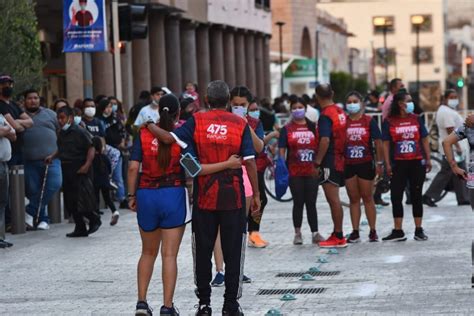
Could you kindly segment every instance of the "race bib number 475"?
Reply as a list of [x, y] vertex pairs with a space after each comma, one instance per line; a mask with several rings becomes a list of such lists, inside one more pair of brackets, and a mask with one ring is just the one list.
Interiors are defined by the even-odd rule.
[[207, 138], [218, 140], [223, 140], [227, 139], [227, 134], [228, 132], [227, 125], [215, 124], [210, 124], [207, 129]]

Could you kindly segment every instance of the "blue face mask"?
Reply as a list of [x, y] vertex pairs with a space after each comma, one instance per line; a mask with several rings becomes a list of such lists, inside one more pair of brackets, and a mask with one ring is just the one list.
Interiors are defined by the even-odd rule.
[[256, 111], [248, 112], [248, 115], [253, 118], [255, 119], [259, 119], [260, 115], [260, 111], [258, 110]]
[[74, 123], [75, 125], [79, 125], [81, 123], [82, 119], [82, 117], [80, 116], [75, 116], [74, 119]]
[[112, 110], [114, 113], [117, 112], [118, 108], [118, 105], [117, 104], [113, 104], [112, 106]]
[[242, 106], [232, 106], [232, 113], [233, 113], [241, 117], [244, 117], [245, 116], [246, 108]]
[[361, 110], [361, 106], [360, 103], [350, 103], [346, 105], [347, 110], [350, 114], [354, 114], [359, 112]]
[[414, 112], [414, 109], [415, 107], [413, 102], [407, 102], [406, 105], [407, 105], [406, 109], [407, 113], [411, 113], [410, 114]]
[[306, 110], [304, 109], [296, 109], [291, 111], [292, 117], [296, 120], [301, 120], [305, 118]]

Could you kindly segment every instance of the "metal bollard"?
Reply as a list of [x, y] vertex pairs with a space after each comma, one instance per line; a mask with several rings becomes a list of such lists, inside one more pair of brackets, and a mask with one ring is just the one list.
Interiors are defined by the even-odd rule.
[[58, 190], [53, 196], [49, 204], [48, 205], [48, 215], [52, 224], [61, 223], [61, 190]]
[[24, 165], [16, 165], [10, 167], [10, 201], [9, 199], [10, 205], [11, 214], [12, 234], [22, 234], [26, 232], [25, 215], [25, 195], [24, 172]]

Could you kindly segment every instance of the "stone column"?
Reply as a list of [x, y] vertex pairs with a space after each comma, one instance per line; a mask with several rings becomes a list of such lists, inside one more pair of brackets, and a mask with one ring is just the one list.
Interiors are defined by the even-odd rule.
[[113, 57], [109, 52], [97, 52], [92, 54], [92, 65], [93, 87], [93, 95], [96, 96], [102, 94], [109, 96], [114, 95], [114, 80]]
[[270, 98], [271, 96], [271, 86], [270, 65], [270, 37], [269, 35], [265, 35], [263, 41], [262, 54], [263, 52], [263, 68], [264, 88], [264, 92], [262, 96], [263, 97]]
[[236, 75], [236, 85], [247, 85], [246, 67], [245, 44], [245, 35], [242, 30], [238, 30], [234, 36], [235, 40], [235, 53]]
[[66, 80], [66, 92], [67, 98], [70, 104], [73, 104], [76, 99], [84, 99], [83, 86], [83, 72], [82, 53], [66, 53], [65, 56]]
[[224, 66], [223, 37], [223, 31], [220, 26], [216, 26], [210, 29], [210, 47], [211, 69], [211, 80], [225, 80]]
[[180, 22], [177, 16], [171, 16], [166, 19], [165, 26], [165, 36], [166, 50], [167, 76], [167, 87], [173, 92], [177, 94], [181, 93], [183, 89], [182, 75], [181, 71], [182, 67], [181, 62], [180, 31]]
[[196, 46], [197, 64], [198, 86], [198, 92], [202, 98], [206, 93], [207, 86], [211, 79], [210, 62], [210, 57], [209, 34], [209, 27], [206, 25], [202, 25], [197, 28], [196, 33]]
[[234, 37], [234, 33], [232, 29], [229, 29], [224, 32], [224, 41], [223, 45], [224, 51], [224, 66], [225, 80], [231, 89], [236, 85], [236, 67], [235, 52]]
[[140, 91], [137, 91], [134, 95], [133, 82], [133, 69], [132, 46], [132, 42], [125, 42], [125, 54], [121, 54], [121, 59], [122, 81], [122, 87], [123, 99], [122, 101], [124, 109], [129, 110], [134, 104], [137, 99], [138, 101], [138, 95]]
[[255, 39], [255, 57], [256, 79], [256, 91], [253, 93], [259, 98], [261, 98], [264, 94], [264, 77], [263, 54], [263, 38], [260, 34], [256, 34]]
[[165, 15], [152, 11], [149, 20], [149, 39], [150, 53], [151, 83], [152, 86], [161, 86], [166, 84], [167, 74], [166, 52], [165, 45]]
[[183, 21], [181, 24], [181, 32], [180, 36], [181, 44], [181, 52], [182, 74], [183, 84], [188, 82], [197, 83], [198, 79], [197, 70], [196, 43], [196, 24], [188, 21]]
[[144, 39], [132, 40], [132, 48], [133, 82], [133, 89], [134, 97], [137, 97], [141, 90], [149, 90], [151, 87], [151, 75], [150, 58], [150, 54], [149, 39], [148, 38]]
[[245, 37], [245, 56], [247, 81], [247, 86], [254, 95], [256, 92], [256, 79], [255, 56], [255, 38], [253, 32], [248, 32]]

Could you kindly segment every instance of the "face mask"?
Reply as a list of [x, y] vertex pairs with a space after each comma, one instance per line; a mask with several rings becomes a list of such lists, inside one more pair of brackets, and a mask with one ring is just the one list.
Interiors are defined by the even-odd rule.
[[96, 108], [94, 107], [87, 107], [86, 109], [85, 107], [84, 114], [88, 117], [94, 117], [96, 113]]
[[87, 6], [88, 5], [80, 5], [81, 10], [85, 10]]
[[157, 101], [153, 100], [151, 104], [154, 106], [158, 106], [159, 105], [159, 101]]
[[414, 103], [412, 102], [408, 102], [406, 103], [407, 107], [406, 109], [407, 113], [413, 113], [414, 111]]
[[300, 120], [304, 118], [305, 116], [305, 109], [295, 109], [297, 110], [293, 110], [291, 111], [292, 117], [296, 120]]
[[3, 87], [1, 92], [3, 97], [7, 98], [11, 97], [11, 96], [13, 93], [13, 89], [14, 88], [6, 86], [8, 87]]
[[354, 114], [359, 112], [361, 108], [360, 103], [350, 103], [346, 105], [347, 110], [350, 114]]
[[259, 119], [260, 115], [260, 111], [258, 110], [256, 111], [248, 112], [248, 115], [253, 118], [255, 119]]
[[283, 103], [284, 107], [288, 110], [289, 110], [290, 106], [289, 102], [285, 100]]
[[71, 125], [68, 121], [62, 128], [63, 131], [67, 131], [71, 126]]
[[232, 106], [232, 113], [233, 113], [241, 117], [244, 117], [246, 112], [246, 111], [245, 107], [241, 106]]
[[109, 116], [112, 114], [104, 113], [106, 112], [102, 113], [102, 116], [105, 118], [111, 117]]
[[74, 119], [74, 123], [75, 125], [79, 125], [81, 123], [82, 119], [82, 117], [80, 116], [75, 116]]
[[117, 112], [118, 108], [118, 105], [117, 104], [113, 104], [112, 106], [112, 110], [114, 113]]
[[459, 104], [459, 99], [449, 99], [448, 102], [448, 106], [454, 109], [456, 109]]

